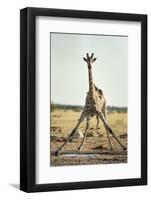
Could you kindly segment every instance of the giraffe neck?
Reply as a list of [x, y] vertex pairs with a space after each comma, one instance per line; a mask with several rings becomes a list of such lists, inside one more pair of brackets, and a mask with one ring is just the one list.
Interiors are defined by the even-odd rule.
[[92, 73], [92, 67], [90, 67], [89, 69], [88, 67], [89, 79], [89, 91], [91, 95], [92, 97], [94, 93], [94, 87]]

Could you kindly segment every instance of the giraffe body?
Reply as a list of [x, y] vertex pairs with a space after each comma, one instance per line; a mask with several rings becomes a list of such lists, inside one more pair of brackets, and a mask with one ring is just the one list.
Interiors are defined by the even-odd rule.
[[[84, 112], [86, 116], [90, 116], [92, 117], [97, 115], [99, 111], [100, 113], [104, 107], [106, 103], [105, 97], [104, 96], [102, 90], [98, 89], [95, 85], [94, 88], [93, 97], [92, 94], [89, 92], [87, 93], [85, 105], [84, 110]], [[104, 114], [104, 111], [103, 112]]]

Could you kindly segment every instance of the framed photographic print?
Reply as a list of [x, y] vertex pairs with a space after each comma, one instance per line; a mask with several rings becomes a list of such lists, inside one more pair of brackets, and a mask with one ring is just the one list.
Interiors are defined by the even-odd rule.
[[32, 192], [109, 187], [140, 185], [147, 185], [147, 16], [142, 14], [133, 14], [70, 10], [39, 8], [26, 8], [21, 10], [20, 15], [20, 134], [20, 189], [27, 192]]

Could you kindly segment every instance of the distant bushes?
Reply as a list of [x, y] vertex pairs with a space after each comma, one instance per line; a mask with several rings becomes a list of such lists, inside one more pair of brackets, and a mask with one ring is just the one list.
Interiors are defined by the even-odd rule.
[[56, 109], [68, 110], [72, 110], [78, 112], [82, 110], [83, 106], [71, 105], [57, 104], [51, 103], [51, 111], [54, 111]]
[[[67, 110], [72, 110], [76, 112], [78, 112], [82, 110], [83, 108], [83, 106], [73, 105], [56, 104], [52, 102], [51, 105], [51, 111], [54, 111], [56, 109], [61, 109], [66, 111]], [[110, 113], [116, 112], [120, 113], [127, 112], [127, 107], [123, 107], [111, 106], [107, 106], [107, 112]]]
[[111, 106], [107, 106], [107, 112], [111, 113], [116, 112], [120, 113], [123, 112], [121, 113], [125, 112], [123, 113], [127, 112], [127, 107], [123, 107]]

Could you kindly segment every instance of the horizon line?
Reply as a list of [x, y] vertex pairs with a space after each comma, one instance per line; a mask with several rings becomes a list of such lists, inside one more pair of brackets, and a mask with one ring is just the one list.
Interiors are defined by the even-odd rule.
[[[50, 102], [51, 105], [53, 103], [55, 105], [68, 106], [75, 106], [84, 107], [84, 105], [72, 104], [66, 104], [58, 103]], [[128, 106], [124, 106], [110, 105], [108, 103], [107, 108], [108, 106], [111, 107], [117, 107], [124, 108], [128, 108]]]

